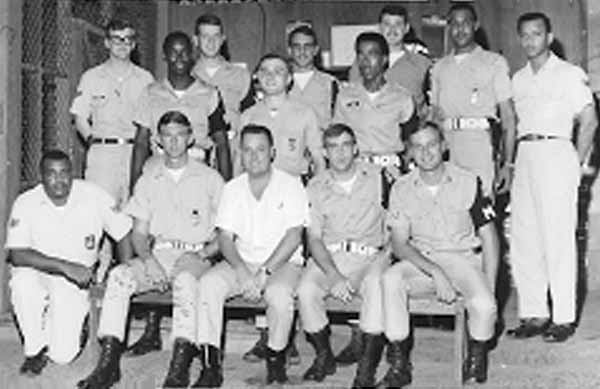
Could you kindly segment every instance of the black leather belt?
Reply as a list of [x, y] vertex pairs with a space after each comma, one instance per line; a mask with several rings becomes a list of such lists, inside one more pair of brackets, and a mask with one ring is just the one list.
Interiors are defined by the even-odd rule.
[[112, 138], [92, 138], [91, 140], [91, 144], [133, 144], [134, 140], [130, 138], [119, 138], [116, 137]]
[[546, 135], [529, 133], [519, 137], [518, 140], [519, 142], [524, 141], [528, 142], [531, 141], [551, 140], [562, 139], [566, 139], [561, 137], [553, 135]]

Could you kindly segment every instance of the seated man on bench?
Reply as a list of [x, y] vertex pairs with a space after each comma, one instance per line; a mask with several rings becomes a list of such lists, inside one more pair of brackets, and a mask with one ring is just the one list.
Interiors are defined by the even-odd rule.
[[225, 299], [241, 294], [251, 300], [258, 300], [262, 295], [267, 305], [266, 313], [269, 334], [266, 359], [268, 384], [274, 381], [282, 383], [287, 380], [285, 365], [285, 350], [292, 324], [294, 312], [294, 292], [302, 270], [303, 260], [300, 247], [302, 231], [308, 220], [308, 200], [300, 179], [271, 166], [275, 156], [272, 134], [267, 127], [249, 124], [243, 127], [240, 135], [242, 164], [246, 172], [225, 184], [215, 223], [219, 230], [218, 241], [224, 261], [216, 265], [201, 277], [199, 283], [198, 321], [199, 333], [198, 341], [201, 346], [202, 373], [195, 387], [218, 387], [222, 385], [223, 379], [219, 346], [221, 337]]
[[[446, 147], [441, 131], [435, 123], [426, 122], [409, 135], [409, 151], [416, 164], [417, 168], [397, 181], [391, 192], [388, 224], [391, 228], [392, 250], [400, 260], [384, 273], [382, 282], [385, 325], [385, 334], [389, 340], [388, 351], [389, 369], [379, 387], [386, 388], [398, 388], [409, 384], [412, 378], [409, 357], [409, 322], [408, 295], [434, 291], [440, 301], [451, 302], [456, 298], [456, 290], [464, 297], [468, 316], [469, 345], [467, 358], [463, 366], [463, 381], [483, 383], [487, 378], [487, 342], [493, 335], [496, 316], [494, 290], [499, 257], [497, 233], [493, 221], [495, 216], [490, 199], [483, 196], [481, 180], [473, 174], [450, 163], [443, 162], [442, 155]], [[378, 361], [381, 355], [381, 346], [369, 357]]]
[[[383, 340], [383, 313], [380, 282], [382, 273], [390, 264], [389, 251], [385, 250], [386, 241], [384, 223], [386, 190], [383, 182], [384, 178], [380, 167], [357, 161], [358, 150], [355, 135], [352, 129], [344, 124], [333, 124], [324, 131], [323, 136], [326, 155], [329, 161], [329, 168], [311, 180], [308, 187], [310, 206], [310, 222], [307, 231], [308, 241], [313, 260], [309, 264], [303, 275], [297, 290], [300, 314], [308, 341], [315, 348], [316, 357], [312, 365], [304, 374], [304, 380], [322, 381], [327, 376], [336, 372], [336, 364], [329, 342], [330, 331], [324, 299], [328, 294], [348, 303], [355, 292], [363, 298], [360, 311], [360, 329], [362, 338], [363, 354], [377, 342]], [[361, 357], [358, 362], [356, 384], [369, 381], [368, 376], [374, 376], [375, 371], [369, 368], [372, 362]]]
[[[196, 342], [197, 331], [196, 290], [198, 276], [211, 266], [209, 258], [218, 252], [218, 247], [215, 236], [214, 220], [224, 182], [217, 171], [190, 157], [188, 151], [192, 141], [192, 131], [189, 119], [179, 111], [169, 111], [160, 117], [157, 127], [160, 141], [164, 152], [162, 161], [145, 170], [136, 184], [134, 194], [124, 211], [134, 218], [132, 241], [138, 257], [113, 269], [110, 273], [103, 301], [98, 333], [102, 349], [96, 368], [88, 377], [78, 383], [78, 388], [92, 389], [107, 388], [120, 379], [120, 359], [123, 347], [124, 332], [131, 296], [135, 293], [167, 289], [170, 285], [173, 290], [173, 320], [172, 337], [174, 341], [172, 356], [164, 387], [187, 387], [189, 383], [189, 366], [197, 353]], [[154, 246], [150, 246], [150, 237], [154, 237]]]

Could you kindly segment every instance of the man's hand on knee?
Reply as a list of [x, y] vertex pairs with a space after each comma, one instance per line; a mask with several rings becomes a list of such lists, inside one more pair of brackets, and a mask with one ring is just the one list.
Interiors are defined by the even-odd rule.
[[444, 272], [440, 269], [432, 273], [432, 277], [435, 285], [437, 298], [442, 301], [448, 303], [452, 303], [456, 298], [456, 292], [452, 284]]
[[353, 287], [351, 285], [350, 281], [345, 277], [340, 275], [335, 277], [330, 292], [332, 296], [344, 302], [345, 303], [349, 303], [352, 299], [354, 291]]

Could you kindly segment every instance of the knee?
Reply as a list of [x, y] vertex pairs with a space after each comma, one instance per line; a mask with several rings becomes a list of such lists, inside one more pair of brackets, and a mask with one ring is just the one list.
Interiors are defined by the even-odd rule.
[[381, 283], [383, 291], [388, 291], [400, 289], [404, 288], [404, 281], [401, 275], [401, 273], [392, 271], [387, 271], [383, 273], [381, 279]]
[[361, 286], [363, 293], [375, 293], [379, 294], [381, 292], [382, 282], [382, 275], [375, 273], [367, 273], [363, 279]]
[[491, 318], [495, 317], [497, 312], [497, 308], [496, 303], [493, 296], [484, 295], [480, 296], [476, 296], [468, 301], [468, 307], [474, 311], [478, 316], [486, 318]]
[[318, 288], [313, 283], [309, 282], [305, 282], [301, 281], [296, 290], [296, 294], [298, 298], [298, 302], [301, 304], [310, 304], [313, 300], [318, 298]]
[[290, 286], [283, 284], [274, 284], [266, 286], [264, 293], [264, 299], [268, 305], [278, 307], [287, 307], [291, 304], [293, 304], [293, 290]]
[[184, 289], [193, 288], [197, 281], [193, 274], [186, 271], [177, 274], [173, 281], [173, 287], [174, 291]]
[[201, 276], [198, 282], [198, 291], [200, 299], [214, 298], [217, 294], [223, 294], [223, 299], [225, 293], [220, 293], [220, 291], [224, 291], [227, 289], [227, 285], [226, 281], [222, 278], [214, 274], [209, 271]]

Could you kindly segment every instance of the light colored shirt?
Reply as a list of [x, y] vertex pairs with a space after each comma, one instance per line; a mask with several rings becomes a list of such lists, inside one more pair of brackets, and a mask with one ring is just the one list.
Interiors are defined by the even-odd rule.
[[296, 80], [300, 75], [304, 75], [305, 73], [294, 74], [294, 83], [289, 93], [289, 97], [310, 106], [314, 111], [317, 116], [319, 127], [324, 130], [331, 122], [333, 111], [333, 106], [335, 102], [334, 89], [334, 83], [338, 83], [334, 77], [329, 74], [316, 70], [314, 70], [303, 87], [299, 86]]
[[[244, 261], [251, 264], [262, 264], [268, 259], [290, 228], [307, 225], [309, 219], [308, 202], [306, 192], [299, 179], [273, 167], [270, 180], [259, 201], [252, 193], [249, 184], [247, 172], [230, 181], [225, 185], [219, 206], [215, 225], [236, 235], [235, 244], [238, 251]], [[302, 263], [301, 249], [299, 247], [289, 260], [296, 263]]]
[[95, 137], [105, 138], [110, 137], [133, 138], [136, 130], [133, 124], [135, 107], [144, 88], [154, 80], [153, 76], [146, 70], [133, 64], [130, 65], [130, 71], [125, 74], [122, 80], [118, 80], [108, 72], [106, 62], [84, 72], [77, 88], [77, 92], [70, 109], [70, 113], [91, 120], [91, 134]]
[[116, 204], [114, 199], [104, 190], [92, 183], [76, 179], [73, 183], [67, 202], [64, 206], [56, 206], [46, 194], [41, 184], [22, 194], [15, 201], [8, 224], [5, 248], [10, 249], [28, 248], [39, 251], [43, 254], [87, 266], [93, 265], [97, 261], [98, 246], [104, 230], [116, 240], [122, 239], [131, 228], [131, 219], [126, 215], [116, 211]]
[[588, 105], [593, 103], [592, 93], [588, 85], [588, 78], [581, 68], [560, 59], [552, 53], [545, 64], [535, 74], [529, 63], [513, 76], [512, 85], [513, 86], [515, 107], [518, 119], [518, 135], [529, 133], [558, 136], [571, 139], [574, 118]]

